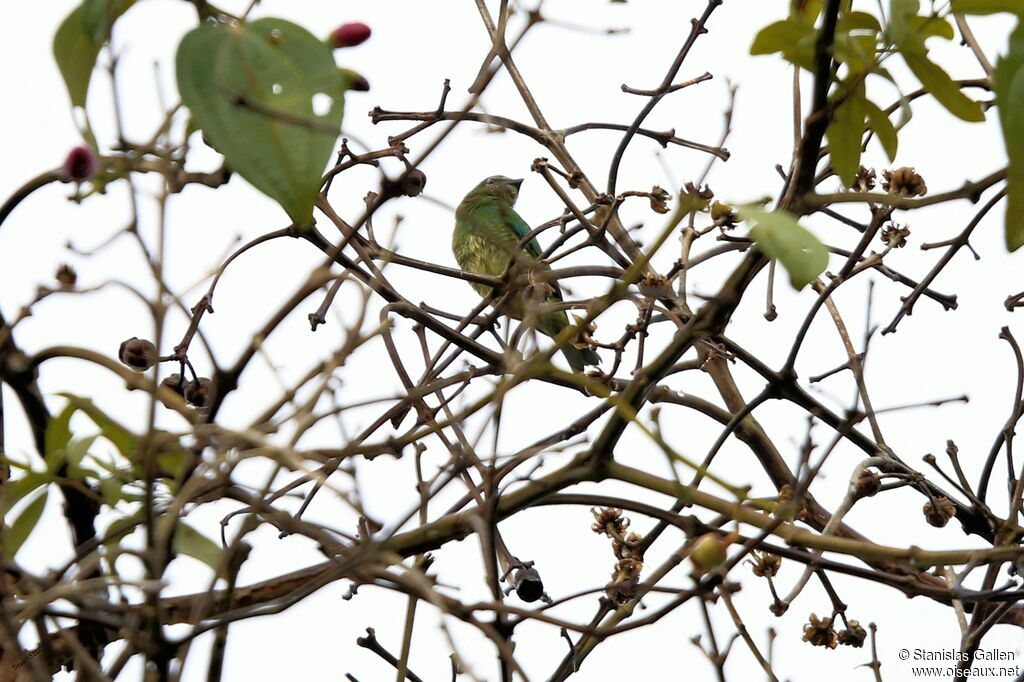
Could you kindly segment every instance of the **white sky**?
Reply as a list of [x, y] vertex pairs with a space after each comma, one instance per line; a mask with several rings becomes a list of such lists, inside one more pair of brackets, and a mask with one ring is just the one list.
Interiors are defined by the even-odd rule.
[[[1001, 301], [1022, 289], [1019, 257], [1004, 252], [999, 208], [979, 227], [972, 242], [983, 261], [961, 252], [934, 287], [959, 296], [960, 309], [949, 313], [925, 299], [894, 335], [874, 338], [866, 372], [876, 408], [969, 394], [970, 403], [886, 414], [880, 420], [888, 443], [909, 463], [955, 439], [972, 482], [1009, 411], [1015, 377], [1011, 353], [997, 335], [1004, 324], [1023, 337], [1019, 316], [1005, 312]], [[729, 81], [738, 86], [728, 164], [716, 164], [709, 183], [724, 200], [752, 200], [779, 191], [775, 163], [787, 164], [791, 145], [789, 69], [777, 59], [747, 55], [755, 30], [786, 13], [784, 0], [725, 0], [679, 74], [684, 80], [710, 70], [715, 79], [666, 98], [644, 125], [710, 144], [720, 135]], [[365, 46], [338, 52], [339, 61], [364, 73], [374, 90], [349, 96], [343, 128], [350, 137], [377, 149], [407, 124], [370, 125], [368, 109], [433, 110], [445, 77], [453, 81], [449, 108], [459, 107], [489, 45], [473, 2], [295, 2], [264, 0], [255, 15], [286, 17], [322, 36], [341, 21], [364, 20], [375, 32]], [[620, 83], [647, 89], [658, 84], [704, 2], [559, 2], [546, 3], [546, 15], [595, 28], [630, 27], [631, 33], [607, 38], [545, 25], [531, 31], [515, 58], [547, 117], [557, 128], [587, 121], [630, 122], [644, 100], [620, 92]], [[348, 671], [364, 682], [395, 677], [386, 665], [354, 643], [368, 625], [391, 651], [399, 651], [405, 600], [382, 590], [364, 587], [355, 600], [342, 602], [346, 582], [332, 584], [281, 615], [233, 625], [225, 679], [340, 679]], [[153, 290], [137, 248], [124, 236], [89, 259], [64, 248], [93, 249], [126, 224], [126, 195], [120, 188], [77, 206], [66, 201], [68, 186], [51, 186], [25, 202], [0, 231], [0, 307], [9, 319], [65, 261], [78, 267], [82, 287], [119, 279]], [[54, 0], [3, 9], [8, 31], [0, 49], [6, 104], [0, 128], [0, 196], [6, 197], [27, 179], [58, 164], [78, 138], [50, 48], [54, 29], [75, 3]], [[450, 252], [451, 206], [484, 175], [526, 177], [518, 210], [533, 225], [559, 215], [559, 202], [529, 166], [545, 150], [511, 133], [496, 135], [467, 123], [423, 167], [429, 179], [424, 198], [392, 201], [374, 220], [381, 235], [403, 214], [398, 246], [412, 257], [454, 266]], [[237, 178], [218, 192], [193, 187], [172, 200], [168, 216], [167, 270], [172, 287], [185, 290], [216, 266], [237, 235], [249, 238], [287, 224], [282, 210]], [[264, 320], [323, 259], [305, 243], [276, 241], [241, 258], [226, 274], [203, 328], [221, 362], [230, 362]], [[192, 7], [181, 1], [146, 0], [123, 17], [115, 30], [124, 116], [130, 139], [147, 138], [158, 120], [157, 88], [173, 93], [173, 47], [196, 20]], [[613, 565], [607, 541], [589, 532], [589, 510], [559, 507], [526, 512], [501, 526], [514, 554], [535, 560], [553, 597], [604, 584]], [[870, 680], [868, 650], [823, 650], [799, 641], [802, 622], [831, 608], [822, 590], [813, 583], [781, 620], [769, 614], [766, 586], [742, 566], [734, 574], [745, 586], [735, 600], [754, 639], [764, 647], [768, 625], [777, 628], [776, 671], [792, 680]], [[984, 176], [1006, 164], [994, 115], [983, 125], [962, 124], [928, 101], [918, 100], [895, 165], [915, 165], [935, 193]], [[906, 602], [896, 591], [837, 576], [833, 580], [853, 619], [877, 624], [885, 680], [911, 679], [899, 648], [957, 648], [960, 634], [952, 610], [922, 598]], [[688, 639], [704, 630], [696, 604], [688, 604], [655, 626], [624, 635], [599, 647], [576, 677], [581, 680], [711, 678], [712, 669]], [[29, 350], [70, 343], [113, 354], [123, 338], [153, 335], [150, 321], [139, 302], [115, 287], [93, 296], [47, 299], [17, 330], [18, 343]], [[899, 490], [857, 505], [847, 521], [879, 543], [935, 549], [976, 546], [979, 540], [924, 524], [920, 495]], [[778, 321], [763, 320], [763, 274], [737, 312], [727, 334], [778, 367], [812, 297], [778, 281]], [[555, 387], [518, 390], [509, 400], [500, 450], [512, 451], [558, 428], [593, 403]], [[53, 361], [45, 366], [41, 384], [59, 407], [58, 390], [87, 396], [136, 425], [148, 403], [107, 374], [72, 361]], [[313, 297], [286, 320], [265, 347], [284, 379], [295, 378], [338, 345], [339, 317], [311, 335], [304, 317], [320, 303]], [[639, 138], [628, 151], [618, 188], [646, 190], [656, 183], [672, 190], [702, 172], [706, 159], [701, 153], [675, 148], [663, 152], [668, 178], [654, 155], [658, 144]], [[972, 214], [968, 203], [913, 214], [911, 245], [886, 261], [912, 277], [924, 274], [941, 254], [918, 246], [957, 235]], [[358, 463], [369, 512], [386, 521], [414, 503], [410, 460]], [[312, 544], [262, 530], [242, 584], [320, 561]], [[393, 267], [388, 276], [409, 299], [460, 312], [477, 300], [465, 283]], [[366, 348], [341, 371], [343, 403], [390, 394], [397, 382], [382, 350]], [[517, 656], [533, 680], [545, 679], [567, 649], [556, 628], [529, 624], [517, 630]], [[448, 679], [448, 652], [435, 613], [421, 604], [410, 667], [426, 680]], [[463, 599], [486, 598], [475, 538], [436, 554], [440, 581], [460, 587]], [[279, 393], [275, 377], [261, 359], [221, 414], [225, 423], [239, 425]], [[719, 430], [694, 414], [667, 407], [661, 413], [667, 438], [684, 454], [701, 459]], [[62, 561], [69, 547], [52, 494], [47, 520], [18, 556], [37, 571]], [[822, 312], [797, 366], [805, 378], [845, 361], [834, 327]], [[791, 465], [797, 461], [804, 417], [789, 405], [768, 404], [756, 413]], [[602, 186], [618, 134], [592, 131], [570, 139], [569, 147], [591, 179]], [[767, 496], [772, 490], [745, 448], [731, 440], [715, 462], [717, 475]], [[834, 507], [862, 453], [843, 445], [812, 490], [826, 507]], [[361, 169], [338, 178], [331, 198], [343, 216], [356, 216], [366, 191], [377, 187], [373, 170]], [[863, 330], [867, 279], [845, 285], [835, 299], [859, 345]], [[102, 143], [112, 142], [109, 77], [97, 70], [88, 108]], [[483, 98], [484, 111], [529, 120], [511, 82], [502, 73]], [[496, 680], [492, 650], [451, 622], [461, 652], [482, 679]], [[630, 432], [618, 450], [623, 462], [667, 474], [661, 456]], [[888, 324], [907, 289], [878, 278], [872, 324]], [[206, 568], [184, 557], [169, 572], [175, 594], [205, 589]], [[352, 532], [354, 519], [327, 493], [312, 506], [308, 518]], [[1004, 44], [1009, 22], [995, 18], [972, 23], [991, 60]], [[958, 77], [979, 77], [980, 70], [967, 51], [950, 44], [935, 54]], [[710, 295], [736, 260], [695, 270], [691, 290]], [[813, 218], [808, 224], [825, 242], [849, 247], [858, 235], [836, 223]], [[849, 402], [853, 385], [844, 374], [819, 385], [825, 402], [839, 410]], [[738, 680], [762, 675], [741, 642], [736, 644], [727, 669]], [[690, 372], [670, 384], [720, 403], [707, 376]], [[8, 449], [32, 459], [31, 440], [19, 415], [9, 423]], [[1016, 652], [1022, 640], [1018, 630], [997, 626], [985, 645]], [[183, 679], [203, 680], [209, 639], [200, 638]], [[589, 619], [597, 603], [592, 595], [555, 612], [578, 623]], [[624, 309], [601, 319], [598, 337], [614, 339], [630, 316]], [[671, 533], [647, 557], [652, 568], [679, 545], [680, 535]], [[213, 537], [225, 505], [191, 519]], [[640, 238], [653, 236], [662, 224], [647, 210], [626, 215], [648, 223]], [[142, 230], [150, 244], [156, 232], [152, 202], [145, 202]], [[749, 399], [763, 384], [738, 367], [736, 376]], [[337, 431], [315, 429], [306, 444], [338, 444]], [[173, 315], [166, 331], [168, 349], [185, 328], [185, 318]], [[786, 562], [778, 584], [786, 592], [801, 568]], [[344, 289], [334, 309], [349, 319], [354, 296]], [[864, 163], [888, 167], [879, 146], [871, 143]], [[720, 605], [713, 612], [720, 639], [732, 628]], [[430, 131], [408, 142], [414, 158], [437, 131]], [[664, 584], [688, 587], [687, 570], [678, 569]], [[345, 421], [351, 433], [371, 415], [363, 411]], [[881, 86], [871, 93], [884, 106], [894, 93]], [[404, 344], [414, 343], [408, 322], [398, 321]], [[631, 514], [636, 530], [648, 529], [653, 522]], [[671, 502], [642, 492], [643, 500], [666, 506]], [[825, 443], [832, 433], [820, 426], [815, 441]], [[999, 477], [990, 490], [1001, 509]], [[625, 488], [605, 485], [596, 489], [614, 495]], [[137, 679], [138, 668], [128, 668], [122, 679]], [[212, 154], [196, 165], [213, 167]]]

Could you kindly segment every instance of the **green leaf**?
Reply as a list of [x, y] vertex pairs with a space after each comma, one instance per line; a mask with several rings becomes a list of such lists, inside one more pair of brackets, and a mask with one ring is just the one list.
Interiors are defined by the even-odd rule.
[[156, 458], [159, 468], [160, 474], [176, 481], [180, 480], [191, 463], [193, 458], [191, 453], [179, 447], [162, 451], [157, 454]]
[[995, 98], [1009, 162], [1008, 168], [1005, 222], [1004, 230], [1007, 247], [1012, 252], [1024, 245], [1024, 22], [1020, 22], [1010, 37], [1008, 52], [998, 60], [994, 72], [994, 84]]
[[92, 74], [101, 48], [108, 38], [114, 21], [132, 5], [135, 0], [86, 0], [59, 25], [53, 41], [53, 53], [69, 93], [73, 106], [85, 107]]
[[799, 224], [792, 215], [784, 211], [768, 211], [750, 206], [738, 209], [742, 218], [753, 223], [750, 235], [763, 253], [781, 263], [788, 273], [792, 286], [798, 290], [815, 280], [824, 270], [828, 263], [828, 252], [825, 246], [810, 232]]
[[72, 434], [70, 427], [70, 419], [77, 410], [74, 404], [69, 402], [58, 415], [52, 418], [48, 424], [44, 436], [44, 443], [45, 449], [44, 458], [50, 471], [56, 471], [65, 458], [67, 448], [71, 440]]
[[110, 477], [100, 480], [100, 493], [104, 503], [109, 506], [113, 507], [124, 498], [122, 490], [124, 482], [114, 475]]
[[40, 519], [48, 498], [48, 489], [44, 489], [42, 493], [38, 495], [31, 501], [11, 524], [3, 535], [2, 542], [4, 554], [9, 558], [13, 558], [34, 529]]
[[6, 483], [0, 489], [0, 516], [6, 515], [20, 500], [41, 486], [49, 484], [54, 479], [49, 472], [29, 472], [17, 479]]
[[894, 160], [898, 149], [898, 137], [897, 130], [887, 114], [873, 102], [866, 100], [866, 111], [869, 125], [879, 141], [890, 161]]
[[963, 120], [970, 122], [979, 122], [984, 121], [984, 113], [980, 103], [967, 97], [945, 71], [929, 59], [925, 54], [913, 51], [903, 52], [904, 58], [908, 66], [929, 93], [952, 114]]
[[84, 23], [82, 6], [72, 12], [59, 26], [54, 38], [53, 49], [55, 59], [66, 84], [73, 106], [85, 106], [92, 73], [102, 44], [93, 41]]
[[66, 451], [66, 458], [68, 465], [68, 473], [70, 477], [77, 480], [81, 480], [87, 475], [97, 479], [100, 477], [94, 470], [85, 468], [81, 465], [84, 459], [92, 445], [98, 436], [98, 434], [82, 438], [74, 438], [68, 445]]
[[871, 31], [876, 33], [882, 30], [880, 23], [876, 17], [866, 12], [855, 11], [842, 15], [837, 22], [837, 32], [848, 33], [852, 31], [861, 30]]
[[806, 27], [797, 21], [789, 19], [774, 22], [763, 28], [757, 33], [751, 45], [750, 51], [751, 55], [765, 55], [783, 51], [799, 40], [806, 31]]
[[750, 49], [750, 54], [755, 55], [773, 54], [777, 52], [782, 53], [783, 58], [790, 62], [808, 70], [813, 68], [813, 47], [815, 34], [813, 26], [796, 19], [790, 19], [777, 21], [761, 29], [755, 37]]
[[1021, 0], [951, 0], [951, 11], [955, 13], [964, 14], [984, 15], [1002, 12], [1008, 12], [1020, 15], [1024, 14], [1024, 6], [1022, 6]]
[[823, 0], [791, 0], [790, 16], [801, 20], [812, 25], [814, 24], [821, 12], [823, 5]]
[[849, 188], [853, 183], [860, 164], [862, 141], [865, 129], [866, 106], [863, 82], [855, 90], [839, 104], [826, 131], [832, 167], [845, 185]]
[[846, 65], [848, 69], [847, 81], [878, 69], [877, 55], [877, 33], [849, 33], [837, 34], [834, 49], [836, 59]]
[[954, 37], [954, 33], [952, 25], [944, 19], [936, 16], [916, 16], [910, 18], [910, 22], [911, 30], [915, 40], [922, 42], [928, 38], [933, 37], [940, 37], [951, 41]]
[[81, 6], [82, 10], [82, 22], [91, 41], [101, 45], [110, 39], [111, 31], [115, 21], [133, 5], [136, 0], [84, 0]]
[[85, 412], [96, 425], [100, 428], [101, 434], [117, 448], [121, 455], [127, 458], [131, 458], [137, 450], [138, 439], [133, 433], [110, 417], [94, 404], [91, 400], [68, 393], [59, 393], [64, 397], [68, 399], [77, 409]]
[[906, 39], [910, 32], [910, 19], [918, 14], [920, 7], [920, 0], [891, 0], [886, 29], [886, 34], [891, 42], [898, 45]]
[[212, 541], [184, 522], [178, 522], [174, 536], [173, 547], [176, 552], [190, 556], [204, 563], [215, 571], [219, 571], [223, 550], [220, 545]]
[[227, 165], [260, 190], [278, 202], [298, 226], [309, 226], [323, 171], [332, 154], [342, 119], [344, 83], [329, 46], [301, 27], [280, 19], [262, 19], [239, 26], [203, 25], [187, 34], [179, 45], [176, 58], [177, 80], [183, 102], [189, 107], [197, 123], [217, 150], [224, 155]]

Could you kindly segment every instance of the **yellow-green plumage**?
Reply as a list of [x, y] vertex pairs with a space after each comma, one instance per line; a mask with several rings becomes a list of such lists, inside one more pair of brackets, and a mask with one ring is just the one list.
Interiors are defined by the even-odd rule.
[[[467, 194], [456, 210], [456, 221], [452, 246], [456, 260], [464, 271], [491, 276], [501, 276], [513, 260], [527, 266], [541, 256], [541, 249], [535, 238], [522, 247], [518, 245], [531, 230], [513, 208], [521, 181], [498, 176], [494, 176], [483, 181]], [[564, 310], [543, 314], [537, 322], [537, 330], [554, 338], [570, 323]], [[591, 349], [578, 349], [571, 345], [561, 348], [573, 371], [581, 371], [585, 365], [598, 364], [600, 358]], [[502, 308], [502, 312], [518, 319], [524, 318], [528, 302], [524, 294], [509, 296]], [[561, 293], [556, 282], [551, 282], [551, 295], [545, 303], [550, 303], [561, 300]], [[489, 286], [471, 282], [474, 289], [483, 297], [491, 291]]]

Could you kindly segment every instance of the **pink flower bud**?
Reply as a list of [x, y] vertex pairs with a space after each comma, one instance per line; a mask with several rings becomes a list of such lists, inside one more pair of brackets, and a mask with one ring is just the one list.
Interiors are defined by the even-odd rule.
[[329, 42], [334, 48], [351, 47], [356, 46], [366, 41], [371, 36], [371, 30], [369, 26], [360, 22], [352, 22], [343, 24], [337, 28], [330, 34]]
[[73, 148], [68, 154], [63, 164], [63, 171], [65, 176], [70, 180], [78, 182], [82, 182], [89, 179], [98, 171], [99, 165], [99, 161], [91, 148], [87, 146], [81, 145]]

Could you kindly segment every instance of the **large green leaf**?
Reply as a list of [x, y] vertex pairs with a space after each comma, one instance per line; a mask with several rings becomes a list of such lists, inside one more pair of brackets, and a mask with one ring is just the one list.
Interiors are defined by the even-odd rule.
[[1019, 0], [951, 0], [951, 11], [956, 13], [982, 15], [1003, 12], [1008, 12], [1015, 13], [1019, 15], [1024, 14], [1024, 4]]
[[761, 29], [755, 37], [750, 49], [751, 55], [763, 55], [777, 53], [781, 53], [784, 59], [796, 65], [809, 70], [813, 68], [813, 56], [815, 33], [813, 26], [797, 18], [791, 18], [784, 20], [777, 21]]
[[342, 119], [344, 82], [329, 47], [303, 28], [280, 19], [263, 19], [237, 26], [206, 24], [188, 33], [179, 45], [176, 60], [177, 79], [182, 100], [191, 110], [195, 120], [215, 148], [224, 155], [227, 165], [264, 193], [278, 202], [297, 225], [309, 225], [324, 169], [332, 153]]
[[961, 91], [959, 87], [945, 71], [929, 59], [925, 53], [914, 51], [907, 51], [902, 53], [908, 66], [929, 93], [952, 114], [968, 122], [979, 122], [984, 120], [984, 113], [980, 103], [969, 98]]
[[1009, 161], [1008, 172], [1005, 223], [1005, 237], [1008, 249], [1014, 251], [1024, 244], [1024, 21], [1011, 33], [1008, 52], [998, 60], [994, 73], [994, 83], [995, 97]]
[[799, 224], [792, 215], [784, 211], [768, 211], [750, 206], [738, 209], [742, 218], [754, 224], [749, 234], [764, 253], [782, 264], [788, 273], [792, 286], [799, 290], [816, 279], [824, 270], [828, 263], [828, 252], [825, 246], [810, 232]]
[[44, 488], [41, 494], [37, 495], [8, 527], [2, 538], [3, 552], [9, 558], [13, 558], [36, 526], [44, 510], [48, 497], [48, 488]]
[[108, 40], [114, 21], [133, 4], [135, 0], [85, 0], [59, 26], [53, 41], [53, 53], [66, 85], [73, 105], [85, 107], [90, 81], [101, 47]]
[[847, 97], [840, 102], [826, 131], [832, 167], [845, 186], [850, 187], [854, 182], [860, 163], [863, 136], [865, 131], [866, 105], [864, 86], [862, 81]]
[[908, 67], [921, 83], [924, 89], [952, 114], [968, 122], [984, 122], [984, 112], [980, 103], [967, 97], [947, 72], [929, 58], [925, 41], [933, 36], [951, 40], [954, 35], [952, 26], [945, 18], [929, 15], [917, 15], [920, 8], [919, 0], [892, 0], [886, 35], [903, 57]]

